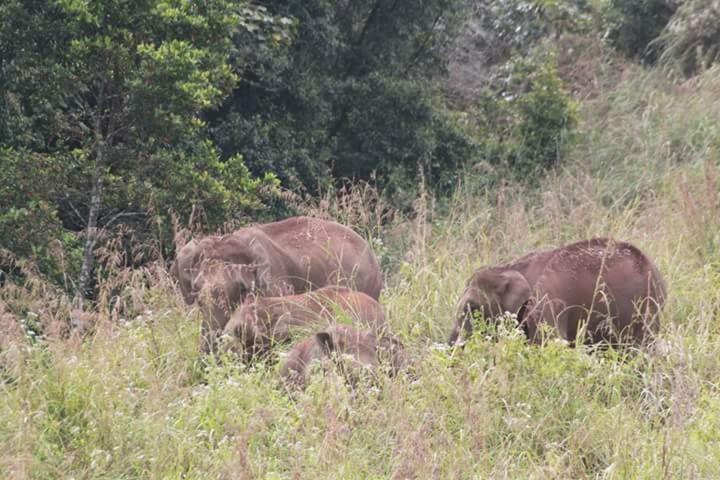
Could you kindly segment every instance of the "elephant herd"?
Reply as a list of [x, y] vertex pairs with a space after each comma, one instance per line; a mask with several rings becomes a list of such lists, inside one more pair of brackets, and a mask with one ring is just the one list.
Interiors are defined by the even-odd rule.
[[[202, 312], [202, 348], [206, 353], [225, 345], [247, 361], [270, 350], [274, 344], [291, 340], [295, 331], [307, 331], [313, 333], [293, 346], [281, 369], [282, 379], [290, 385], [305, 386], [310, 363], [339, 354], [358, 364], [374, 367], [386, 362], [394, 373], [406, 364], [403, 347], [390, 330], [382, 307], [378, 302], [383, 285], [382, 271], [370, 244], [352, 230], [335, 222], [307, 217], [294, 217], [281, 221], [244, 228], [227, 235], [194, 239], [179, 249], [171, 271], [187, 304], [197, 303]], [[577, 339], [589, 344], [631, 345], [642, 346], [651, 342], [659, 329], [659, 314], [665, 302], [666, 290], [663, 278], [651, 260], [630, 243], [598, 237], [549, 250], [534, 252], [510, 263], [476, 269], [459, 299], [454, 325], [449, 336], [450, 346], [461, 346], [473, 332], [473, 321], [493, 322], [506, 313], [516, 314], [517, 324], [531, 343], [541, 343], [547, 334], [558, 336], [573, 345]]]

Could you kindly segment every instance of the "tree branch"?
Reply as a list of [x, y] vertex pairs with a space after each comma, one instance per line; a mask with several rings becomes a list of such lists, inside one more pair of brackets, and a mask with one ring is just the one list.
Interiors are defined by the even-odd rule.
[[75, 206], [74, 205], [69, 199], [68, 195], [66, 193], [65, 197], [67, 201], [68, 205], [69, 205], [73, 212], [78, 218], [81, 223], [81, 226], [83, 223], [86, 227], [86, 218], [82, 216]]
[[369, 30], [371, 24], [377, 15], [377, 14], [380, 9], [383, 0], [377, 0], [374, 5], [364, 25], [360, 35], [356, 43], [356, 46], [361, 46], [364, 42], [366, 36]]
[[120, 218], [131, 217], [143, 217], [147, 215], [143, 212], [120, 212], [115, 214], [111, 217], [109, 221], [103, 222], [103, 229], [107, 229], [115, 222]]
[[404, 70], [403, 75], [407, 75], [410, 71], [416, 64], [423, 52], [427, 47], [434, 34], [434, 31], [442, 17], [442, 11], [435, 18], [431, 27], [427, 32], [424, 39], [415, 52], [412, 56], [408, 64]]

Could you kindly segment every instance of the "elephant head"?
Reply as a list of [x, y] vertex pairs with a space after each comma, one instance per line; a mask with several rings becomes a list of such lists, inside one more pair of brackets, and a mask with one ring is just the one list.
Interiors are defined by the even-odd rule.
[[270, 274], [272, 260], [262, 241], [246, 231], [245, 235], [237, 233], [221, 236], [210, 236], [198, 241], [192, 240], [180, 248], [170, 270], [171, 275], [179, 280], [179, 285], [186, 303], [191, 304], [198, 301], [201, 293], [218, 293], [222, 288], [229, 297], [243, 297], [248, 292], [256, 289], [260, 291], [267, 289], [272, 280]]
[[387, 365], [389, 374], [394, 375], [407, 366], [407, 360], [403, 345], [398, 339], [390, 335], [379, 336], [372, 332], [367, 331], [361, 332], [343, 325], [336, 325], [315, 334], [315, 343], [321, 347], [317, 351], [326, 356], [330, 356], [336, 353], [344, 355], [356, 366], [367, 366], [375, 369], [381, 364]]
[[460, 340], [463, 335], [469, 337], [473, 330], [472, 321], [473, 315], [477, 312], [486, 320], [497, 318], [505, 312], [517, 313], [519, 322], [522, 316], [522, 308], [531, 297], [532, 291], [527, 279], [520, 273], [512, 269], [486, 268], [475, 271], [458, 303], [456, 322], [449, 338], [449, 343], [452, 347]]
[[196, 293], [201, 308], [205, 310], [213, 330], [221, 330], [226, 324], [235, 308], [242, 303], [248, 296], [257, 292], [265, 292], [268, 288], [269, 266], [265, 264], [238, 264], [230, 263], [220, 260], [211, 260], [202, 263], [191, 283], [191, 290]]
[[352, 381], [356, 378], [352, 372], [357, 369], [362, 370], [368, 368], [372, 370], [385, 363], [389, 368], [388, 374], [394, 375], [401, 369], [406, 368], [407, 363], [402, 344], [392, 336], [385, 336], [378, 337], [374, 332], [366, 331], [360, 331], [347, 325], [335, 324], [322, 331], [317, 333], [296, 345], [289, 354], [286, 362], [281, 369], [281, 375], [288, 386], [304, 387], [307, 377], [307, 367], [315, 360], [321, 360], [329, 358], [342, 359], [341, 365]]
[[235, 353], [241, 356], [247, 361], [262, 350], [265, 340], [264, 329], [259, 318], [257, 305], [254, 298], [250, 297], [241, 305], [236, 309], [229, 321], [224, 328], [222, 334], [226, 339], [228, 348]]

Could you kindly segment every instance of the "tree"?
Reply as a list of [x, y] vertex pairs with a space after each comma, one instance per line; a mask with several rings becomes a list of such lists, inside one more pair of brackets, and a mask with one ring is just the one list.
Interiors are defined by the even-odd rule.
[[[213, 145], [203, 140], [205, 126], [200, 113], [219, 104], [239, 79], [233, 66], [244, 53], [231, 40], [243, 30], [260, 31], [260, 27], [274, 22], [264, 9], [242, 1], [218, 0], [195, 1], [149, 0], [130, 2], [119, 0], [77, 0], [35, 1], [15, 0], [0, 6], [0, 39], [2, 57], [0, 84], [5, 90], [0, 109], [0, 144], [9, 152], [24, 148], [48, 155], [51, 162], [65, 162], [63, 169], [73, 181], [56, 192], [57, 203], [66, 213], [65, 224], [79, 222], [84, 232], [82, 259], [75, 291], [81, 299], [90, 293], [99, 230], [125, 218], [141, 217], [147, 213], [145, 201], [180, 183], [192, 193], [195, 187], [209, 186], [199, 194], [218, 194], [217, 202], [224, 206], [253, 205], [262, 186], [274, 184], [272, 177], [252, 181], [239, 156], [234, 155], [221, 164]], [[256, 42], [276, 42], [283, 39], [278, 30], [267, 35], [256, 34]]]
[[[453, 40], [468, 5], [465, 0], [398, 0], [390, 2], [370, 0], [328, 2], [323, 0], [274, 0], [266, 3], [269, 11], [276, 15], [293, 18], [297, 27], [292, 45], [286, 50], [256, 50], [251, 57], [246, 74], [218, 113], [210, 117], [214, 138], [226, 157], [241, 153], [254, 175], [268, 170], [277, 174], [286, 186], [314, 191], [340, 178], [370, 179], [375, 171], [379, 186], [395, 190], [416, 184], [418, 169], [422, 168], [441, 184], [447, 185], [446, 176], [454, 176], [473, 153], [474, 144], [448, 113], [433, 80], [445, 70], [444, 48]], [[441, 153], [445, 141], [454, 142]]]

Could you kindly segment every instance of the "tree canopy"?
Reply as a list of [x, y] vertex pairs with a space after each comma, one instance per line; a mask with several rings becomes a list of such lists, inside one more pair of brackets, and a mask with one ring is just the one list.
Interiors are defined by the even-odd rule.
[[[621, 2], [558, 1], [378, 0], [267, 0], [261, 5], [244, 0], [143, 0], [137, 3], [118, 0], [6, 0], [0, 9], [0, 270], [16, 276], [15, 260], [29, 259], [43, 275], [81, 297], [93, 296], [93, 283], [108, 261], [96, 262], [100, 248], [115, 239], [122, 255], [112, 261], [128, 267], [172, 255], [172, 222], [206, 231], [287, 215], [295, 210], [282, 189], [309, 196], [329, 191], [348, 181], [368, 180], [399, 209], [408, 209], [421, 188], [440, 198], [451, 193], [465, 172], [484, 171], [481, 180], [489, 185], [513, 174], [527, 179], [559, 162], [575, 122], [575, 107], [557, 67], [557, 42], [565, 33], [600, 37], [622, 53], [650, 61], [675, 56], [689, 73], [715, 60], [711, 11], [700, 0], [678, 8], [674, 2], [641, 2], [631, 8]], [[688, 18], [709, 19], [702, 33], [687, 30]], [[703, 50], [698, 60], [690, 52]]]

